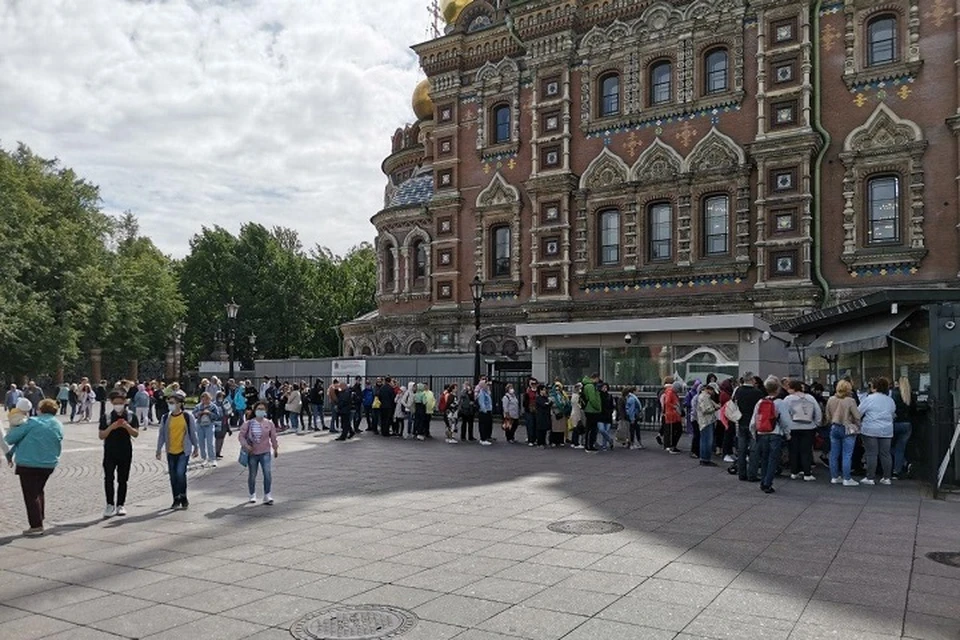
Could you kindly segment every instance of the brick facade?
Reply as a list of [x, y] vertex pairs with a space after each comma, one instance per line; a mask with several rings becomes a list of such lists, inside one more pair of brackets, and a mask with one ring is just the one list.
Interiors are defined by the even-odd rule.
[[954, 284], [960, 267], [957, 242], [958, 148], [957, 18], [947, 0], [849, 0], [827, 3], [768, 0], [629, 1], [623, 0], [474, 1], [461, 10], [442, 37], [413, 47], [429, 79], [433, 113], [395, 136], [392, 155], [383, 163], [389, 179], [384, 209], [372, 218], [378, 232], [378, 314], [344, 325], [346, 355], [473, 350], [471, 281], [477, 273], [486, 282], [481, 339], [484, 354], [514, 357], [530, 348], [513, 330], [518, 323], [750, 312], [775, 321], [879, 287]]

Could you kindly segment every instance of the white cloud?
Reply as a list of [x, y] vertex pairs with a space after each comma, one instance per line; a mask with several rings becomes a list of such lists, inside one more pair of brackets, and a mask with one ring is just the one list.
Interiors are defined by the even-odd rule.
[[55, 156], [100, 187], [107, 212], [135, 211], [143, 229], [166, 253], [184, 255], [189, 237], [204, 225], [220, 224], [234, 231], [245, 221], [296, 228], [307, 248], [319, 243], [340, 253], [375, 234], [368, 220], [381, 207], [385, 180], [379, 169], [394, 129], [413, 119], [409, 98], [418, 79], [417, 60], [408, 45], [424, 40], [428, 19], [425, 0], [0, 0], [0, 143], [8, 149], [21, 140], [42, 156]]

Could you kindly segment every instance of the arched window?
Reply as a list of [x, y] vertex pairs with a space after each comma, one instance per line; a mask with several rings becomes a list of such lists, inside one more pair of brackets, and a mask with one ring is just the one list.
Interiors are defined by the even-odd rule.
[[728, 87], [728, 54], [724, 48], [710, 50], [705, 57], [705, 94], [719, 93], [726, 91]]
[[383, 269], [384, 289], [391, 292], [394, 288], [396, 280], [396, 267], [392, 247], [385, 247], [383, 250]]
[[729, 250], [729, 200], [727, 195], [715, 195], [707, 197], [703, 200], [703, 252], [705, 256], [714, 256], [727, 254]]
[[421, 340], [417, 340], [410, 344], [409, 351], [409, 355], [423, 355], [427, 353], [427, 347], [425, 343]]
[[600, 212], [598, 216], [598, 264], [603, 265], [617, 265], [620, 261], [620, 215], [617, 209], [609, 209]]
[[426, 243], [421, 240], [417, 240], [414, 246], [414, 257], [413, 274], [415, 279], [419, 280], [425, 278], [427, 273], [427, 256]]
[[650, 204], [648, 215], [649, 259], [653, 261], [669, 260], [672, 256], [672, 207], [668, 202]]
[[383, 353], [386, 354], [394, 354], [396, 349], [395, 345], [391, 342], [387, 342], [384, 346], [383, 349]]
[[493, 261], [491, 267], [492, 277], [510, 277], [511, 269], [511, 229], [507, 226], [498, 226], [493, 229], [492, 236], [492, 253]]
[[599, 108], [599, 117], [606, 117], [616, 115], [620, 113], [620, 76], [616, 73], [610, 73], [600, 77], [600, 94], [601, 98]]
[[657, 105], [666, 103], [671, 100], [672, 88], [672, 64], [668, 61], [661, 61], [653, 64], [650, 69], [650, 101], [651, 105]]
[[867, 208], [868, 216], [867, 245], [888, 244], [895, 244], [900, 242], [900, 215], [899, 211], [900, 199], [899, 180], [897, 176], [888, 175], [871, 178], [867, 183]]
[[505, 104], [501, 104], [493, 108], [493, 144], [509, 142], [511, 138], [511, 116], [510, 107]]
[[897, 19], [894, 15], [885, 14], [871, 19], [867, 25], [867, 66], [873, 66], [895, 62], [897, 58]]

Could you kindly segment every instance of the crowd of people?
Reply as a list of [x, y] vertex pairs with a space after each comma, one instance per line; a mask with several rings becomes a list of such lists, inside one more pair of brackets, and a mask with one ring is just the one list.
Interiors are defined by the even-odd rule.
[[[279, 434], [329, 431], [340, 441], [354, 440], [363, 431], [379, 436], [429, 440], [434, 419], [442, 420], [445, 442], [494, 445], [494, 404], [491, 381], [447, 385], [436, 395], [427, 383], [401, 383], [390, 377], [308, 384], [266, 379], [257, 387], [253, 381], [221, 381], [216, 377], [200, 381], [195, 407], [185, 407], [186, 394], [177, 383], [119, 381], [108, 392], [105, 380], [94, 386], [88, 379], [59, 387], [55, 398], [47, 398], [32, 380], [23, 390], [12, 384], [5, 395], [9, 430], [0, 441], [6, 459], [19, 475], [30, 527], [25, 535], [43, 534], [44, 485], [59, 461], [63, 427], [57, 415], [88, 421], [99, 409], [99, 436], [103, 443], [105, 518], [124, 515], [135, 437], [158, 424], [157, 461], [165, 454], [175, 509], [188, 509], [187, 470], [192, 457], [203, 467], [218, 467], [225, 439], [237, 428], [241, 463], [248, 468], [249, 502], [257, 503], [256, 484], [262, 474], [264, 504], [273, 505], [271, 460], [279, 456]], [[894, 389], [882, 376], [871, 381], [868, 394], [858, 395], [849, 379], [840, 380], [829, 398], [822, 387], [771, 375], [765, 381], [749, 372], [738, 379], [719, 380], [715, 374], [688, 384], [667, 376], [656, 398], [657, 443], [667, 454], [681, 454], [680, 439], [689, 434], [689, 456], [712, 468], [721, 459], [741, 481], [758, 483], [764, 493], [774, 493], [773, 480], [788, 468], [791, 480], [815, 481], [816, 460], [829, 469], [831, 483], [846, 486], [889, 484], [907, 471], [906, 450], [912, 431], [912, 395], [908, 378], [901, 378]], [[570, 447], [591, 453], [644, 449], [641, 432], [649, 425], [648, 405], [633, 386], [616, 393], [596, 373], [569, 387], [558, 379], [548, 386], [531, 377], [522, 391], [508, 383], [499, 404], [504, 442], [516, 445], [521, 425], [526, 446], [540, 449]]]

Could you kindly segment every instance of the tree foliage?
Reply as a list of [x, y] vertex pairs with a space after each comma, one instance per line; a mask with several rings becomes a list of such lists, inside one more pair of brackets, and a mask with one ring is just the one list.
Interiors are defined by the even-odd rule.
[[55, 160], [43, 159], [21, 144], [14, 152], [0, 148], [0, 310], [0, 380], [53, 374], [59, 366], [85, 371], [90, 349], [101, 348], [106, 370], [124, 370], [130, 361], [161, 360], [172, 345], [175, 324], [184, 320], [188, 325], [184, 338], [185, 364], [189, 367], [209, 357], [217, 346], [217, 334], [229, 331], [224, 307], [232, 298], [241, 306], [235, 327], [237, 359], [249, 362], [254, 354], [248, 336], [256, 333], [257, 356], [273, 358], [330, 356], [338, 354], [338, 325], [375, 308], [375, 257], [371, 245], [363, 243], [341, 257], [320, 246], [306, 253], [296, 230], [246, 223], [236, 236], [220, 226], [207, 227], [190, 239], [187, 256], [177, 261], [164, 254], [141, 232], [135, 215], [128, 211], [114, 219], [102, 211], [98, 189]]

